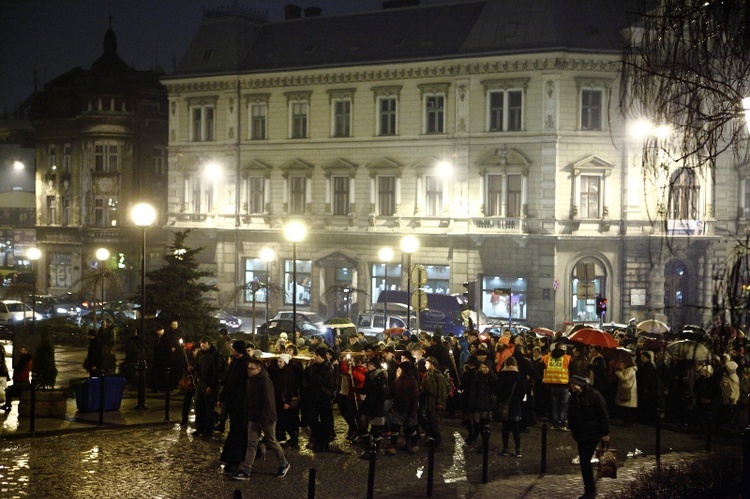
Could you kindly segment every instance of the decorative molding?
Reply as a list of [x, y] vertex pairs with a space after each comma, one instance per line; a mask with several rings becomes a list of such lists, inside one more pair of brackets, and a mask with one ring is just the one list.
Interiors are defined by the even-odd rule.
[[393, 175], [400, 179], [404, 166], [388, 158], [382, 157], [367, 164], [366, 167], [370, 172], [370, 177], [374, 178], [378, 175]]
[[606, 177], [610, 175], [613, 168], [614, 168], [614, 164], [607, 161], [596, 155], [591, 155], [571, 165], [571, 170], [574, 176], [578, 176], [583, 172], [588, 172], [600, 174], [604, 177]]
[[420, 91], [420, 96], [435, 94], [442, 94], [447, 95], [449, 89], [451, 84], [450, 82], [436, 82], [432, 83], [428, 83], [418, 84], [417, 87]]
[[485, 94], [490, 91], [496, 90], [521, 89], [525, 92], [527, 89], [530, 78], [510, 78], [506, 79], [496, 79], [482, 80], [481, 83], [484, 88]]
[[305, 101], [309, 102], [313, 91], [291, 91], [283, 93], [287, 99], [287, 103], [296, 102], [305, 102]]
[[345, 88], [343, 89], [331, 89], [327, 90], [329, 97], [329, 103], [335, 100], [349, 100], [353, 101], [356, 88]]
[[284, 164], [281, 168], [283, 178], [287, 179], [290, 174], [304, 174], [307, 178], [311, 178], [314, 168], [315, 167], [311, 164], [299, 159], [293, 159]]
[[484, 176], [488, 173], [505, 173], [509, 171], [518, 172], [525, 176], [528, 176], [531, 163], [521, 152], [516, 149], [507, 147], [504, 143], [500, 148], [493, 149], [486, 153], [477, 163], [479, 175]]
[[330, 178], [332, 174], [346, 175], [353, 178], [356, 175], [357, 165], [342, 158], [336, 158], [321, 167], [325, 174], [325, 178]]

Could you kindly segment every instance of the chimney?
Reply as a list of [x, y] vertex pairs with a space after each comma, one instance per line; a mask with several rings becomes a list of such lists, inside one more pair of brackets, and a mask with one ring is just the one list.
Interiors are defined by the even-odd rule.
[[384, 1], [382, 5], [383, 9], [393, 9], [397, 8], [417, 6], [420, 4], [420, 0], [388, 0]]
[[304, 13], [305, 17], [318, 17], [322, 14], [322, 9], [319, 7], [309, 7], [304, 9]]
[[284, 6], [285, 20], [293, 19], [297, 19], [301, 17], [302, 11], [301, 7], [293, 4], [288, 4]]

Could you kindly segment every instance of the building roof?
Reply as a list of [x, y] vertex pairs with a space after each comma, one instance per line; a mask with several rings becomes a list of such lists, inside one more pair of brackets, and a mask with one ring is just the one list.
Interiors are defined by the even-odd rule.
[[619, 31], [631, 23], [634, 0], [471, 0], [456, 3], [389, 9], [356, 14], [299, 18], [270, 23], [255, 18], [232, 15], [206, 17], [174, 74], [175, 78], [205, 75], [220, 75], [239, 71], [245, 73], [282, 71], [298, 69], [407, 62], [461, 57], [551, 51], [619, 53], [625, 45]]

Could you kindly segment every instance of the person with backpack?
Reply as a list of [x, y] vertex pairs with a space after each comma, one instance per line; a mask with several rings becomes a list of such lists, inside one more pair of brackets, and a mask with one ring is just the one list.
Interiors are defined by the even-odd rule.
[[214, 410], [217, 400], [219, 383], [223, 374], [223, 367], [226, 362], [213, 344], [212, 338], [205, 336], [200, 339], [200, 350], [197, 357], [197, 373], [195, 399], [196, 429], [192, 434], [198, 436], [211, 436], [214, 428]]
[[420, 390], [424, 403], [421, 409], [423, 414], [424, 427], [427, 434], [428, 438], [433, 440], [435, 448], [439, 448], [442, 442], [441, 425], [443, 413], [445, 409], [448, 394], [450, 390], [450, 383], [447, 375], [443, 372], [442, 368], [435, 357], [431, 356], [426, 359], [425, 363], [426, 371], [421, 383]]

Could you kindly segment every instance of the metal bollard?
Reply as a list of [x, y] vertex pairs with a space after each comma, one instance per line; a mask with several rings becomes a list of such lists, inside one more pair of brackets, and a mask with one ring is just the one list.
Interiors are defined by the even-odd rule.
[[[35, 432], [36, 393], [35, 377], [32, 371], [30, 394], [30, 423], [29, 432]], [[20, 400], [19, 405], [20, 407]]]
[[166, 367], [166, 379], [165, 402], [165, 412], [164, 421], [170, 421], [170, 395], [171, 391], [170, 387], [171, 377], [171, 371], [170, 367]]
[[105, 372], [106, 371], [102, 370], [99, 377], [99, 412], [98, 426], [103, 426], [104, 424], [105, 388]]
[[489, 443], [491, 430], [490, 427], [489, 422], [484, 422], [481, 432], [482, 434], [482, 446], [483, 444], [482, 452], [483, 456], [482, 467], [482, 484], [488, 483], [488, 475], [489, 453]]
[[541, 430], [541, 467], [540, 471], [543, 475], [547, 470], [547, 449], [548, 427], [546, 422], [543, 422]]
[[308, 496], [307, 494], [308, 499], [314, 499], [315, 497], [316, 468], [310, 468], [309, 472], [308, 481]]
[[658, 466], [660, 462], [661, 456], [661, 412], [660, 408], [656, 408], [655, 433], [656, 438], [655, 445], [656, 447], [655, 452], [655, 458]]
[[431, 436], [428, 443], [428, 459], [427, 482], [427, 497], [432, 497], [433, 489], [434, 474], [435, 456], [435, 441]]
[[372, 436], [370, 441], [369, 450], [369, 463], [368, 476], [367, 495], [367, 499], [373, 499], [374, 495], [374, 489], [375, 475], [378, 445], [379, 440]]

